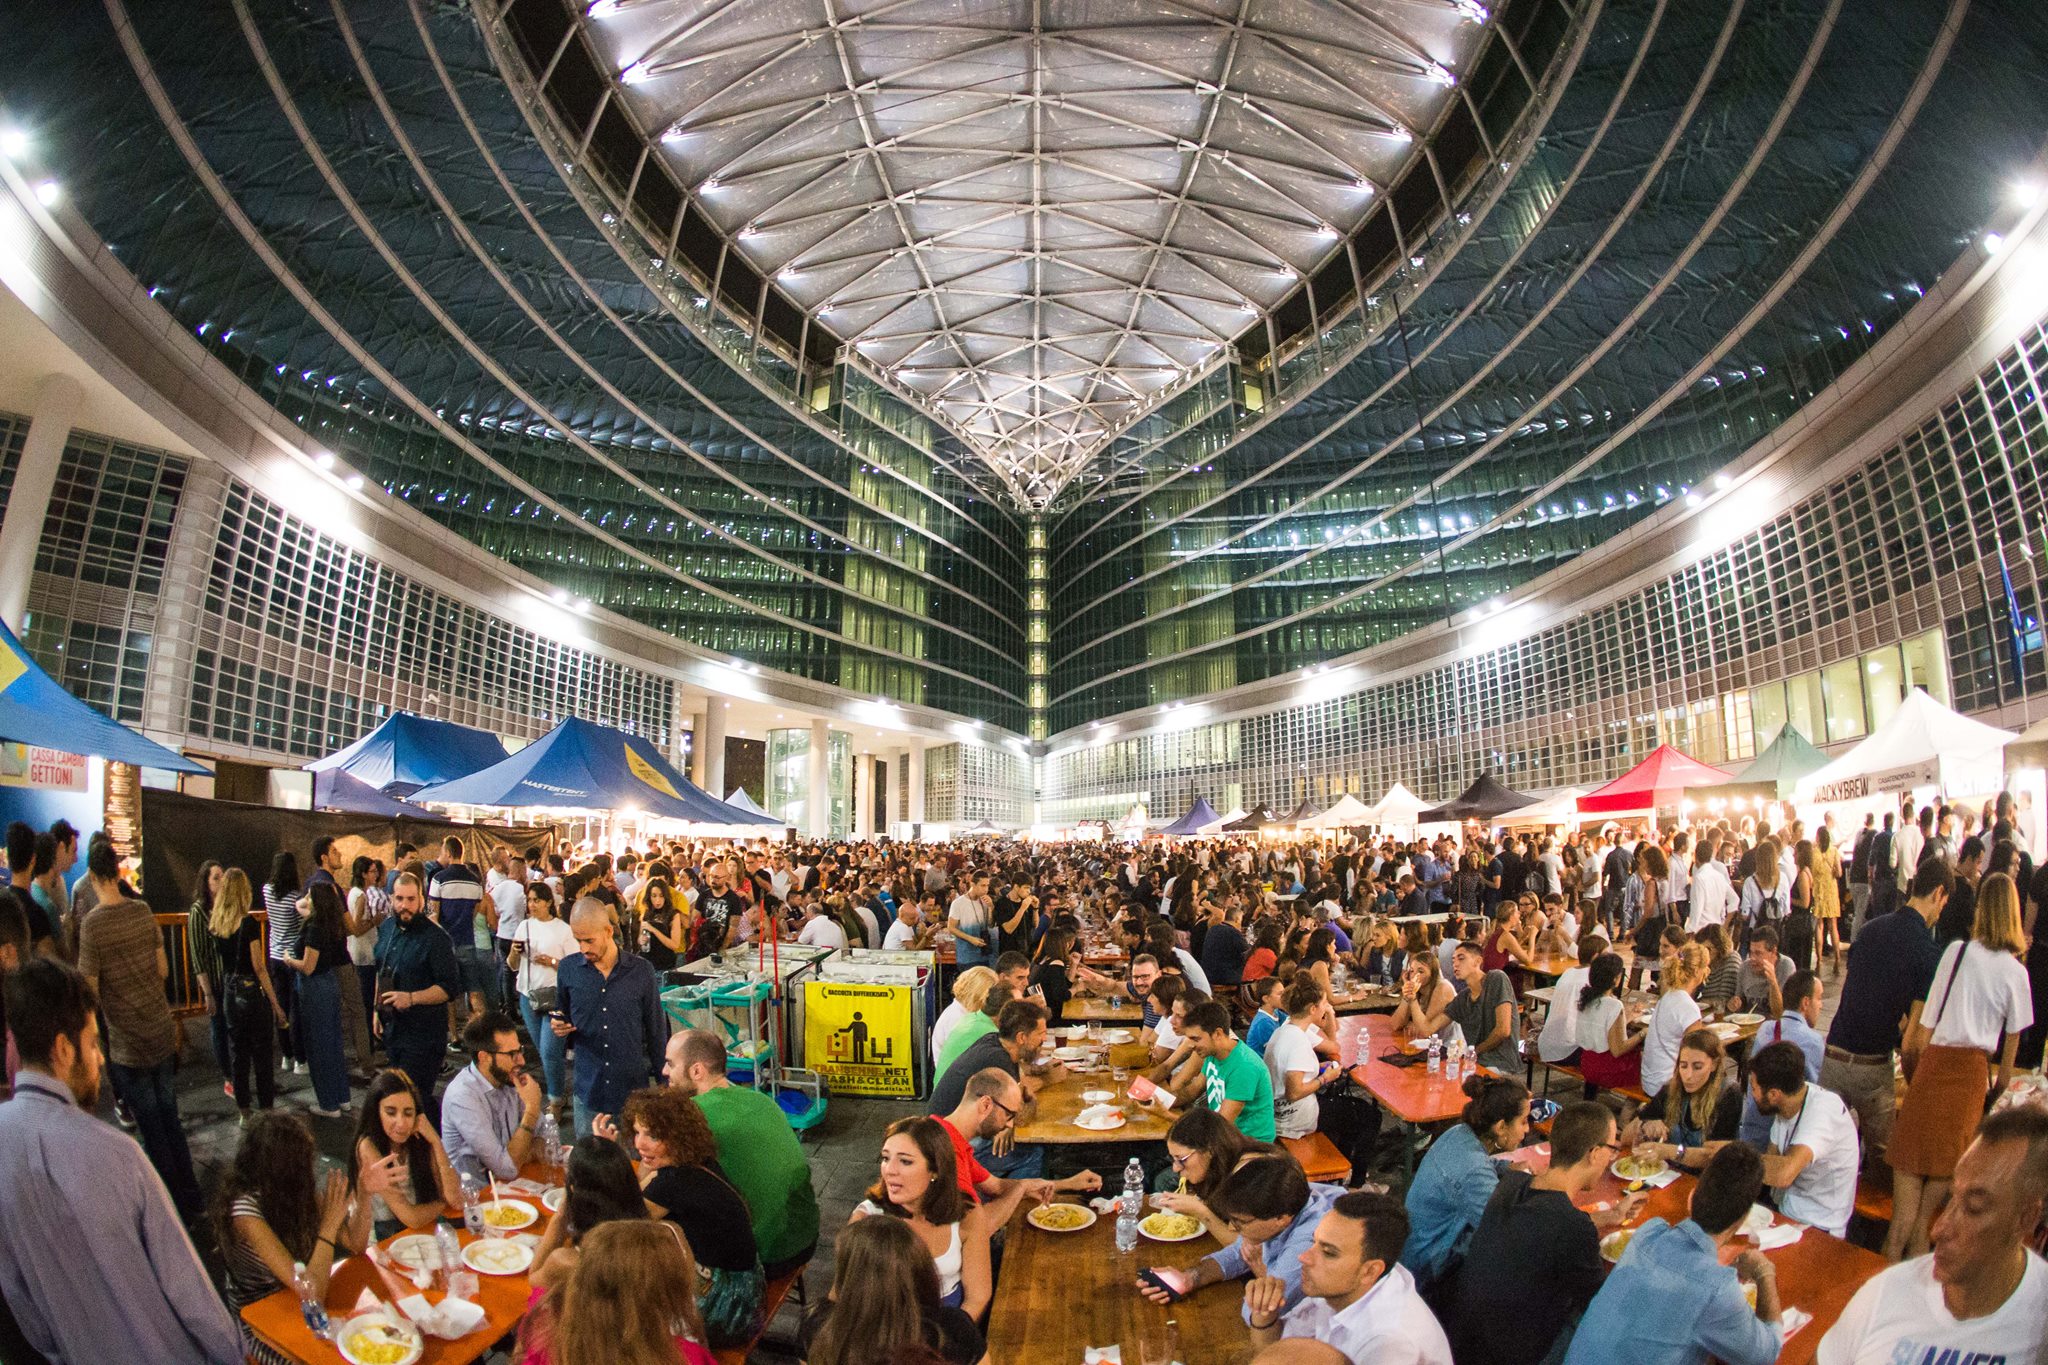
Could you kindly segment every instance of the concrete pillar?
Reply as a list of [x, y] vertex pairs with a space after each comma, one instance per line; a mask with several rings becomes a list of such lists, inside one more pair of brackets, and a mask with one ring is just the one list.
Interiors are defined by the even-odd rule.
[[881, 833], [893, 836], [896, 824], [903, 819], [902, 808], [903, 777], [907, 758], [907, 751], [901, 748], [894, 748], [888, 753], [884, 773], [884, 815]]
[[828, 837], [830, 812], [829, 797], [829, 724], [824, 718], [816, 718], [811, 723], [808, 757], [808, 771], [806, 833], [818, 838]]
[[52, 373], [38, 384], [16, 474], [0, 522], [0, 620], [22, 633], [34, 562], [63, 452], [83, 398], [82, 386], [68, 374]]
[[[704, 780], [705, 774], [704, 768], [705, 756], [703, 741], [706, 727], [706, 719], [703, 710], [690, 710], [688, 715], [691, 738], [690, 760], [685, 773], [692, 782], [701, 788], [705, 786]], [[722, 793], [713, 793], [722, 799]], [[684, 708], [679, 702], [679, 711]]]
[[874, 803], [874, 756], [868, 752], [855, 755], [852, 788], [854, 806], [852, 832], [855, 839], [868, 840], [874, 836], [873, 809]]
[[725, 781], [726, 702], [714, 696], [708, 699], [702, 725], [695, 742], [703, 757], [703, 780], [698, 784], [721, 801], [726, 794]]
[[922, 824], [925, 818], [925, 742], [921, 739], [913, 739], [909, 745], [906, 778], [908, 793], [908, 820], [913, 824]]

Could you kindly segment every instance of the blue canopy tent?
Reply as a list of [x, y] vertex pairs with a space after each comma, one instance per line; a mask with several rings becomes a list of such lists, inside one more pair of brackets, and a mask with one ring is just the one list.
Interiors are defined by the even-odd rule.
[[1221, 821], [1219, 815], [1205, 798], [1198, 797], [1192, 808], [1179, 819], [1165, 827], [1160, 833], [1169, 836], [1191, 836], [1200, 834]]
[[314, 774], [312, 805], [317, 809], [333, 810], [395, 818], [400, 817], [440, 819], [435, 812], [382, 792], [339, 768], [320, 771]]
[[305, 765], [312, 772], [342, 771], [372, 788], [404, 797], [423, 787], [455, 780], [500, 762], [507, 756], [503, 743], [488, 731], [401, 711], [388, 716], [379, 726], [344, 749]]
[[0, 622], [0, 740], [150, 768], [205, 775], [209, 769], [111, 719], [70, 694], [33, 660], [14, 633]]
[[414, 793], [418, 801], [457, 805], [615, 811], [632, 809], [657, 817], [714, 825], [780, 826], [780, 822], [736, 807], [708, 795], [671, 766], [652, 743], [624, 732], [574, 718], [565, 720], [540, 739], [490, 767]]

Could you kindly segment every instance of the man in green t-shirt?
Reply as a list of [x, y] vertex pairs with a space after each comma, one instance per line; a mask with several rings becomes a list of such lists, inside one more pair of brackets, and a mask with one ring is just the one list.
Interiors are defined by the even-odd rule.
[[1269, 1143], [1275, 1140], [1276, 1124], [1270, 1076], [1262, 1060], [1231, 1033], [1229, 1012], [1225, 1006], [1211, 1000], [1187, 1012], [1182, 1033], [1203, 1058], [1204, 1104], [1232, 1122], [1248, 1138]]
[[750, 1088], [734, 1086], [726, 1079], [726, 1048], [717, 1036], [701, 1029], [674, 1033], [666, 1047], [664, 1075], [670, 1085], [693, 1094], [716, 1139], [720, 1167], [748, 1204], [765, 1276], [772, 1280], [811, 1261], [819, 1236], [819, 1211], [807, 1157], [781, 1108], [772, 1098]]

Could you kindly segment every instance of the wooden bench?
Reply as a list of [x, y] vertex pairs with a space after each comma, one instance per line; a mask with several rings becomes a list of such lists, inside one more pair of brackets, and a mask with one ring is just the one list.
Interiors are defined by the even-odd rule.
[[1893, 1214], [1893, 1197], [1890, 1189], [1876, 1182], [1867, 1174], [1859, 1175], [1854, 1204], [1854, 1213], [1874, 1223], [1890, 1224]]
[[1316, 1131], [1304, 1137], [1279, 1139], [1279, 1144], [1300, 1164], [1309, 1181], [1319, 1183], [1348, 1184], [1352, 1167], [1326, 1135]]
[[764, 1285], [762, 1328], [745, 1346], [731, 1347], [714, 1353], [719, 1365], [744, 1365], [752, 1349], [765, 1335], [767, 1326], [774, 1318], [785, 1299], [805, 1271], [801, 1267], [768, 1282]]

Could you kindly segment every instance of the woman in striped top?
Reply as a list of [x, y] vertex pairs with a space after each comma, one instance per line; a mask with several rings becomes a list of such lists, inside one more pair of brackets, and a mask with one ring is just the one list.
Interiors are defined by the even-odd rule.
[[[268, 969], [276, 996], [290, 1021], [297, 1020], [298, 971], [288, 961], [299, 955], [304, 923], [298, 904], [303, 889], [295, 854], [288, 850], [280, 850], [275, 856], [262, 892], [267, 919], [267, 945]], [[301, 1032], [288, 1022], [277, 1027], [278, 1055], [281, 1063], [288, 1062], [295, 1073], [304, 1075], [307, 1069]]]
[[231, 1099], [234, 1094], [232, 1075], [228, 1020], [225, 1005], [225, 983], [216, 943], [210, 928], [214, 902], [225, 870], [217, 861], [202, 862], [195, 884], [194, 897], [188, 912], [186, 943], [191, 972], [198, 985], [209, 1023], [213, 1052], [224, 1079], [223, 1090]]

